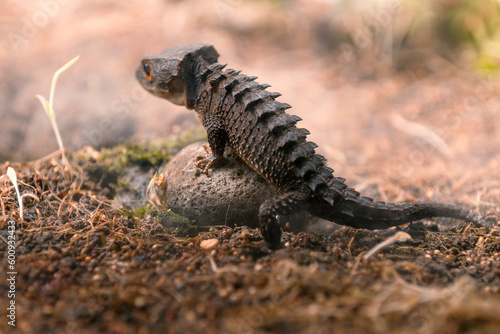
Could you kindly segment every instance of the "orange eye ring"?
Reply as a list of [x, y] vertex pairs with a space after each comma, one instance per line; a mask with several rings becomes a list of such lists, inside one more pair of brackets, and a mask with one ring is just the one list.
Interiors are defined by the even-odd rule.
[[149, 81], [153, 80], [152, 79], [153, 67], [150, 61], [149, 60], [145, 60], [144, 62], [143, 60], [143, 76]]

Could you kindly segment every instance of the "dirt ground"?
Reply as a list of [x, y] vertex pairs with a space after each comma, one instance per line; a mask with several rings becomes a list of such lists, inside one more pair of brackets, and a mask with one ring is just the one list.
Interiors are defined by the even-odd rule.
[[[499, 327], [500, 248], [498, 227], [489, 230], [454, 224], [444, 219], [435, 222], [417, 223], [385, 231], [356, 230], [345, 227], [321, 234], [285, 233], [282, 248], [271, 252], [264, 244], [259, 231], [230, 222], [225, 226], [204, 227], [193, 225], [176, 215], [147, 206], [130, 211], [115, 199], [128, 192], [128, 202], [137, 189], [123, 180], [130, 169], [135, 175], [150, 175], [172, 155], [167, 154], [158, 160], [157, 152], [175, 152], [191, 139], [179, 141], [120, 147], [100, 153], [89, 148], [72, 155], [70, 170], [66, 170], [57, 155], [29, 163], [7, 163], [0, 167], [2, 175], [10, 165], [17, 171], [24, 200], [24, 220], [20, 221], [14, 188], [6, 178], [2, 178], [2, 271], [7, 273], [7, 242], [9, 221], [16, 222], [15, 304], [16, 308], [16, 331], [5, 321], [0, 324], [1, 332], [40, 333], [158, 333], [164, 332], [299, 333], [323, 333], [342, 332], [367, 333], [496, 333]], [[492, 223], [498, 222], [498, 191], [486, 189], [476, 207]], [[428, 180], [408, 187], [401, 183], [373, 184], [394, 193], [417, 193], [429, 187]], [[407, 232], [413, 240], [392, 244], [376, 253], [366, 254], [377, 245], [392, 238], [397, 230]], [[461, 193], [453, 198], [472, 201], [472, 191], [465, 193]], [[11, 284], [1, 283], [1, 292], [6, 296]], [[136, 194], [137, 203], [144, 204], [144, 198]]]
[[[0, 333], [181, 333], [498, 333], [500, 326], [500, 256], [499, 227], [488, 230], [445, 219], [427, 220], [384, 231], [370, 231], [326, 226], [320, 233], [300, 232], [285, 225], [283, 247], [273, 252], [266, 249], [259, 231], [229, 221], [225, 226], [200, 227], [168, 211], [159, 211], [146, 204], [145, 191], [153, 174], [183, 147], [204, 137], [194, 113], [143, 93], [132, 76], [141, 58], [165, 47], [197, 41], [213, 43], [221, 55], [221, 61], [272, 86], [303, 120], [300, 125], [308, 129], [337, 176], [347, 177], [347, 183], [365, 195], [388, 202], [431, 200], [459, 204], [480, 214], [493, 225], [498, 225], [500, 194], [500, 141], [499, 131], [500, 91], [496, 78], [482, 78], [465, 67], [441, 57], [418, 52], [387, 65], [366, 49], [347, 54], [325, 46], [322, 19], [333, 12], [323, 2], [314, 2], [308, 7], [298, 0], [279, 7], [276, 3], [220, 0], [216, 2], [198, 1], [144, 2], [92, 1], [58, 2], [57, 13], [44, 11], [49, 19], [29, 35], [26, 26], [44, 10], [40, 1], [21, 6], [8, 1], [0, 3], [2, 37], [14, 32], [25, 39], [20, 45], [7, 38], [0, 40], [0, 115], [3, 120], [0, 136], [0, 278]], [[82, 54], [77, 64], [62, 75], [56, 91], [56, 112], [71, 167], [62, 164], [50, 123], [33, 95], [47, 95], [53, 72], [77, 54]], [[7, 297], [11, 289], [8, 258], [9, 225], [16, 224], [15, 298]], [[16, 170], [25, 209], [21, 220], [15, 188], [6, 175], [8, 166]], [[392, 243], [374, 254], [369, 251], [400, 231], [408, 233], [413, 240]], [[15, 300], [15, 328], [8, 324], [9, 301]], [[308, 230], [307, 222], [297, 230]]]

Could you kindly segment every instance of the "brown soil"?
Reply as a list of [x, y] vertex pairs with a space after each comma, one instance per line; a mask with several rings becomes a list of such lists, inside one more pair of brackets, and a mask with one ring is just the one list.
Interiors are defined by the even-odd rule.
[[[112, 161], [97, 152], [87, 149], [74, 154], [70, 171], [61, 165], [58, 154], [32, 163], [3, 164], [0, 173], [5, 174], [8, 165], [17, 171], [24, 200], [24, 221], [20, 220], [14, 188], [5, 176], [2, 180], [1, 271], [7, 273], [7, 226], [9, 221], [16, 220], [16, 330], [23, 333], [156, 333], [165, 332], [325, 333], [336, 332], [381, 333], [421, 332], [426, 333], [492, 333], [499, 325], [500, 248], [498, 228], [490, 231], [460, 224], [440, 232], [435, 223], [411, 224], [401, 229], [413, 237], [412, 241], [392, 244], [367, 258], [368, 251], [394, 234], [396, 230], [370, 231], [341, 228], [328, 235], [300, 233], [285, 233], [283, 247], [275, 251], [267, 250], [258, 230], [228, 225], [203, 229], [195, 226], [176, 234], [175, 218], [166, 217], [152, 209], [131, 211], [113, 207], [122, 206], [108, 197], [116, 194], [118, 181], [128, 168], [150, 176], [155, 167], [150, 157], [143, 160], [131, 158], [117, 172], [113, 172]], [[496, 206], [485, 201], [496, 195], [487, 189], [478, 207], [491, 223], [498, 220]], [[0, 325], [2, 332], [14, 332], [4, 320]], [[375, 184], [397, 193], [399, 186]], [[3, 279], [1, 286], [1, 295], [7, 295], [8, 286]], [[426, 190], [426, 182], [413, 185], [414, 189]], [[468, 198], [469, 194], [457, 194], [456, 198]], [[449, 225], [447, 220], [441, 220], [441, 225]]]

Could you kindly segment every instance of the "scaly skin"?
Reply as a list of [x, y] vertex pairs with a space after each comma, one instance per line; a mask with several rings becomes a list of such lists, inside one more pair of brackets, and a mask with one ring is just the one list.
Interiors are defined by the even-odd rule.
[[155, 56], [144, 58], [136, 73], [136, 77], [145, 89], [176, 104], [195, 110], [207, 131], [211, 154], [200, 158], [197, 164], [200, 171], [206, 173], [213, 164], [222, 160], [225, 146], [229, 145], [239, 157], [269, 183], [277, 189], [280, 195], [261, 203], [259, 214], [260, 228], [264, 238], [272, 247], [280, 246], [281, 228], [276, 217], [282, 214], [289, 214], [298, 210], [305, 210], [314, 215], [341, 224], [357, 228], [376, 229], [388, 228], [424, 218], [439, 217], [452, 217], [479, 224], [483, 222], [476, 213], [452, 205], [430, 202], [399, 203], [395, 204], [374, 201], [361, 195], [344, 183], [345, 179], [333, 176], [333, 170], [326, 166], [326, 159], [315, 153], [316, 144], [306, 140], [309, 131], [295, 126], [301, 118], [284, 112], [290, 105], [276, 101], [280, 94], [267, 91], [268, 85], [256, 83], [255, 77], [249, 77], [233, 70], [222, 70], [226, 66], [217, 63], [218, 55], [214, 48], [207, 44], [193, 44], [167, 49]]

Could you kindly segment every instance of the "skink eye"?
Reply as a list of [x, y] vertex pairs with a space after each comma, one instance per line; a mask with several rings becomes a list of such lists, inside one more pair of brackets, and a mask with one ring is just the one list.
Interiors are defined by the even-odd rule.
[[150, 61], [149, 60], [143, 61], [142, 67], [143, 65], [143, 76], [149, 81], [153, 80], [152, 79], [152, 65]]

